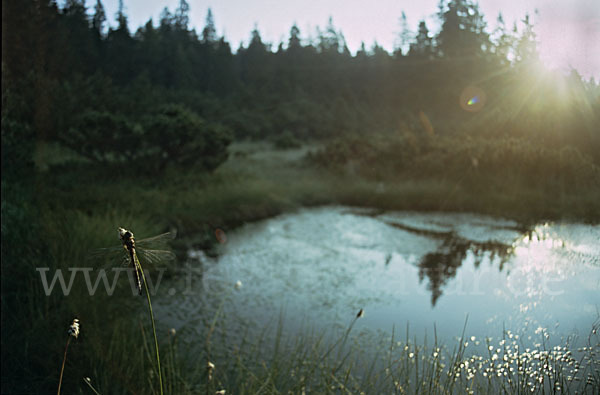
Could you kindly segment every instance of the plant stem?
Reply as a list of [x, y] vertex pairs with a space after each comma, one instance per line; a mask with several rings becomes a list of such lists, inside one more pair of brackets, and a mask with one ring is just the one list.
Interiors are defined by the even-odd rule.
[[82, 380], [90, 387], [90, 388], [96, 395], [100, 395], [100, 393], [92, 386], [91, 382], [85, 379]]
[[158, 368], [158, 374], [160, 386], [160, 394], [163, 395], [163, 390], [162, 373], [160, 361], [158, 341], [157, 339], [155, 321], [152, 307], [150, 294], [148, 288], [147, 281], [146, 281], [144, 272], [140, 263], [136, 255], [134, 255], [141, 273], [145, 288], [152, 326], [154, 338], [156, 357]]
[[65, 349], [60, 375], [58, 388], [57, 395], [60, 395], [61, 391], [62, 380], [63, 376], [66, 359], [68, 347], [70, 343], [71, 338], [70, 335], [67, 341]]

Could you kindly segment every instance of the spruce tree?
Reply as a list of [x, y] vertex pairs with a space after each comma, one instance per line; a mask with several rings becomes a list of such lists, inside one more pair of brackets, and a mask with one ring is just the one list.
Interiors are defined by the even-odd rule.
[[213, 14], [211, 9], [209, 7], [207, 14], [205, 22], [205, 26], [202, 32], [202, 42], [212, 44], [216, 43], [218, 40]]
[[104, 29], [104, 25], [106, 22], [106, 15], [104, 7], [101, 0], [97, 0], [96, 4], [94, 8], [94, 14], [92, 18], [92, 29], [96, 32], [98, 36], [102, 36]]
[[396, 39], [394, 46], [394, 56], [399, 57], [406, 55], [410, 46], [411, 41], [412, 37], [412, 33], [409, 28], [406, 15], [404, 11], [402, 11], [400, 21], [400, 26], [401, 30]]
[[176, 9], [174, 18], [175, 22], [175, 26], [180, 30], [187, 31], [189, 23], [189, 16], [190, 6], [186, 0], [180, 0], [177, 9]]
[[433, 46], [432, 39], [429, 35], [429, 31], [424, 20], [420, 20], [419, 25], [418, 32], [415, 38], [415, 42], [410, 45], [410, 50], [408, 55], [412, 58], [426, 59], [430, 59], [433, 55]]

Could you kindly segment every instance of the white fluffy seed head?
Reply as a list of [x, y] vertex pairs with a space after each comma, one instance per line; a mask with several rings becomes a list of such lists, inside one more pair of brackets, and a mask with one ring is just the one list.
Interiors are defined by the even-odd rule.
[[75, 338], [77, 338], [80, 332], [79, 321], [77, 318], [75, 318], [72, 323], [69, 327], [68, 332], [69, 335]]

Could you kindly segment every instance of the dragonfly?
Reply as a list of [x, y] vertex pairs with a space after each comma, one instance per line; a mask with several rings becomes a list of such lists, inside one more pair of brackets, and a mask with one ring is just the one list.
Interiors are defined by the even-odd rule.
[[143, 278], [140, 259], [144, 264], [148, 263], [156, 265], [164, 262], [168, 262], [175, 259], [175, 254], [167, 250], [168, 242], [176, 236], [176, 232], [169, 232], [138, 240], [135, 239], [133, 232], [122, 227], [118, 227], [118, 235], [121, 245], [112, 247], [104, 248], [95, 251], [93, 255], [96, 258], [102, 258], [112, 262], [116, 259], [121, 258], [124, 266], [130, 266], [135, 274], [136, 286], [140, 296], [142, 293]]

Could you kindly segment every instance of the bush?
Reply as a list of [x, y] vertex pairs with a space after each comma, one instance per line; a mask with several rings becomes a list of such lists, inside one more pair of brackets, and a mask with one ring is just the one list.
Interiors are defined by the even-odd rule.
[[227, 147], [231, 141], [231, 134], [227, 128], [219, 124], [207, 122], [196, 114], [183, 106], [171, 104], [161, 106], [152, 114], [145, 117], [142, 124], [134, 124], [123, 116], [106, 112], [87, 111], [75, 119], [72, 127], [59, 138], [63, 144], [95, 162], [106, 163], [128, 164], [131, 168], [159, 171], [164, 169], [170, 163], [180, 166], [189, 166], [198, 165], [211, 172], [227, 159]]
[[559, 150], [544, 148], [525, 139], [504, 138], [488, 139], [475, 139], [463, 136], [455, 137], [439, 137], [432, 139], [423, 138], [419, 139], [409, 134], [401, 135], [374, 135], [341, 138], [334, 140], [308, 159], [312, 162], [330, 169], [360, 175], [368, 179], [391, 178], [435, 178], [466, 182], [470, 182], [472, 186], [483, 187], [498, 183], [520, 183], [529, 187], [539, 187], [555, 190], [600, 187], [600, 168], [593, 163], [592, 159], [570, 145]]
[[31, 117], [26, 100], [17, 93], [18, 92], [22, 95], [22, 91], [26, 89], [27, 85], [13, 87], [11, 81], [6, 81], [7, 76], [3, 65], [2, 70], [2, 110], [0, 123], [1, 135], [1, 160], [2, 180], [18, 181], [23, 179], [32, 174], [34, 169], [33, 162], [33, 154], [36, 143], [36, 134], [32, 124]]
[[394, 173], [408, 166], [421, 148], [419, 141], [414, 141], [411, 135], [375, 134], [371, 135], [358, 135], [334, 139], [322, 149], [307, 159], [320, 166], [335, 170], [345, 170], [352, 169], [353, 173], [357, 173], [369, 178], [385, 173]]
[[133, 161], [139, 153], [139, 142], [143, 137], [143, 132], [139, 127], [135, 127], [127, 121], [124, 117], [106, 112], [93, 111], [87, 111], [74, 119], [73, 126], [65, 133], [61, 134], [59, 138], [62, 143], [79, 154], [93, 161], [105, 163], [110, 162], [120, 162]]
[[32, 128], [27, 124], [11, 119], [3, 114], [1, 124], [1, 158], [2, 179], [18, 180], [33, 172], [32, 152], [35, 145], [35, 137], [32, 132]]
[[274, 146], [278, 149], [292, 149], [301, 147], [301, 143], [290, 131], [286, 130], [281, 134], [277, 136], [272, 139]]
[[212, 171], [227, 159], [227, 147], [231, 141], [231, 134], [228, 129], [221, 125], [208, 122], [183, 106], [171, 104], [163, 106], [154, 114], [145, 119], [145, 148], [149, 157], [161, 170], [169, 163], [184, 166], [191, 166], [199, 163], [207, 170]]

